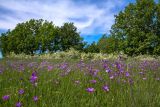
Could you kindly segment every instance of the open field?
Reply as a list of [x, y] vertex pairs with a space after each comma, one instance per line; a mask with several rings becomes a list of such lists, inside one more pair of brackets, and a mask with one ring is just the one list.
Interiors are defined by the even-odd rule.
[[0, 107], [160, 107], [160, 0], [1, 0], [0, 3]]
[[115, 60], [97, 60], [93, 61], [89, 60], [44, 60], [40, 59], [27, 60], [2, 59], [0, 63], [0, 107], [13, 107], [17, 105], [17, 107], [74, 107], [159, 107], [160, 105], [160, 61], [156, 60], [142, 60], [144, 61], [136, 60], [129, 61]]

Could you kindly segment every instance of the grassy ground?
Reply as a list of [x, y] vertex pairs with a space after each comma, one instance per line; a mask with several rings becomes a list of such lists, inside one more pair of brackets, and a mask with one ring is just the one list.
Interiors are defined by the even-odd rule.
[[[67, 60], [34, 60], [24, 60], [4, 59], [0, 61], [0, 107], [12, 107], [16, 106], [17, 101], [21, 103], [23, 107], [159, 107], [160, 105], [160, 62], [155, 60], [149, 61], [129, 60], [131, 61], [109, 60], [104, 61], [100, 60], [93, 61]], [[31, 79], [34, 72], [37, 78], [31, 82]], [[9, 95], [9, 99], [5, 100], [2, 98], [6, 95]], [[18, 93], [19, 89], [25, 90], [23, 94]], [[35, 96], [39, 97], [37, 101], [32, 98]], [[104, 89], [105, 85], [109, 89]], [[87, 90], [88, 88], [92, 88], [92, 90]]]

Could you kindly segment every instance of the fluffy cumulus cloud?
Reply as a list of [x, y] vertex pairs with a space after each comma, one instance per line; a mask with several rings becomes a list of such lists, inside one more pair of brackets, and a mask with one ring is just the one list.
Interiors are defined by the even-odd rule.
[[129, 0], [1, 0], [0, 5], [0, 29], [12, 29], [15, 27], [17, 23], [22, 23], [20, 22], [26, 21], [32, 18], [39, 19], [43, 19], [47, 20], [52, 21], [55, 25], [60, 26], [65, 22], [74, 22], [77, 27], [79, 31], [83, 35], [89, 35], [96, 34], [109, 33], [110, 28], [111, 26], [114, 22], [114, 15], [124, 8], [124, 6], [129, 2], [125, 2]]

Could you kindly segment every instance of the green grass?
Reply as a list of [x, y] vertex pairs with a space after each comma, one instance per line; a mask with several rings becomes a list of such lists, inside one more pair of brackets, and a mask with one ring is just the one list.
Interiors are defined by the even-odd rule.
[[[102, 67], [102, 61], [96, 61], [93, 62], [89, 61], [85, 61], [85, 67], [82, 67], [81, 70], [76, 66], [80, 61], [66, 61], [68, 64], [68, 68], [72, 70], [65, 76], [61, 76], [62, 70], [60, 70], [58, 66], [64, 61], [62, 60], [49, 60], [47, 65], [53, 65], [54, 67], [52, 71], [48, 71], [46, 66], [44, 67], [40, 67], [41, 60], [36, 60], [32, 61], [26, 60], [2, 60], [0, 65], [3, 66], [4, 70], [0, 75], [0, 107], [14, 107], [17, 101], [21, 101], [24, 107], [160, 107], [160, 82], [155, 78], [160, 76], [160, 70], [158, 66], [154, 71], [152, 70], [156, 67], [150, 66], [154, 62], [148, 62], [148, 66], [145, 69], [145, 74], [146, 80], [143, 80], [139, 73], [141, 71], [138, 67], [141, 62], [139, 61], [122, 62], [126, 64], [125, 71], [129, 70], [128, 71], [131, 76], [127, 77], [123, 74], [119, 74], [122, 76], [118, 76], [112, 80]], [[38, 71], [38, 76], [37, 87], [35, 87], [31, 84], [29, 80], [31, 75], [33, 71]], [[23, 62], [25, 69], [22, 73], [12, 67], [8, 66], [11, 64], [18, 66]], [[96, 77], [90, 74], [87, 66], [92, 66], [93, 69], [100, 69]], [[27, 66], [31, 62], [36, 62], [39, 66], [34, 69]], [[119, 71], [114, 67], [110, 66], [116, 62], [112, 61], [109, 61], [109, 65], [113, 72]], [[11, 98], [7, 101], [2, 101], [2, 96], [6, 95], [9, 94]], [[93, 93], [88, 93], [85, 89], [92, 86], [95, 90]], [[107, 84], [109, 87], [109, 92], [103, 91], [102, 87]], [[22, 88], [26, 92], [22, 95], [18, 95], [18, 90]], [[36, 102], [33, 101], [33, 96], [37, 95], [40, 99]], [[94, 79], [98, 82], [94, 84], [89, 81]], [[79, 79], [80, 83], [78, 85], [74, 82]], [[131, 79], [135, 82], [130, 84], [128, 81]], [[133, 68], [127, 68], [129, 63]], [[160, 64], [160, 62], [156, 62], [156, 64]], [[122, 82], [125, 80], [127, 82]]]

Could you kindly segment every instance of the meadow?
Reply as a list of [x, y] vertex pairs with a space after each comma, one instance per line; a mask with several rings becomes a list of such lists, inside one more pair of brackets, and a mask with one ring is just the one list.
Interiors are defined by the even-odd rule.
[[84, 59], [39, 59], [35, 58], [31, 59], [23, 59], [5, 58], [0, 60], [0, 107], [160, 107], [160, 61], [157, 59], [151, 60], [129, 59], [102, 59], [98, 60]]
[[1, 0], [0, 3], [0, 107], [160, 107], [160, 0], [18, 0]]

